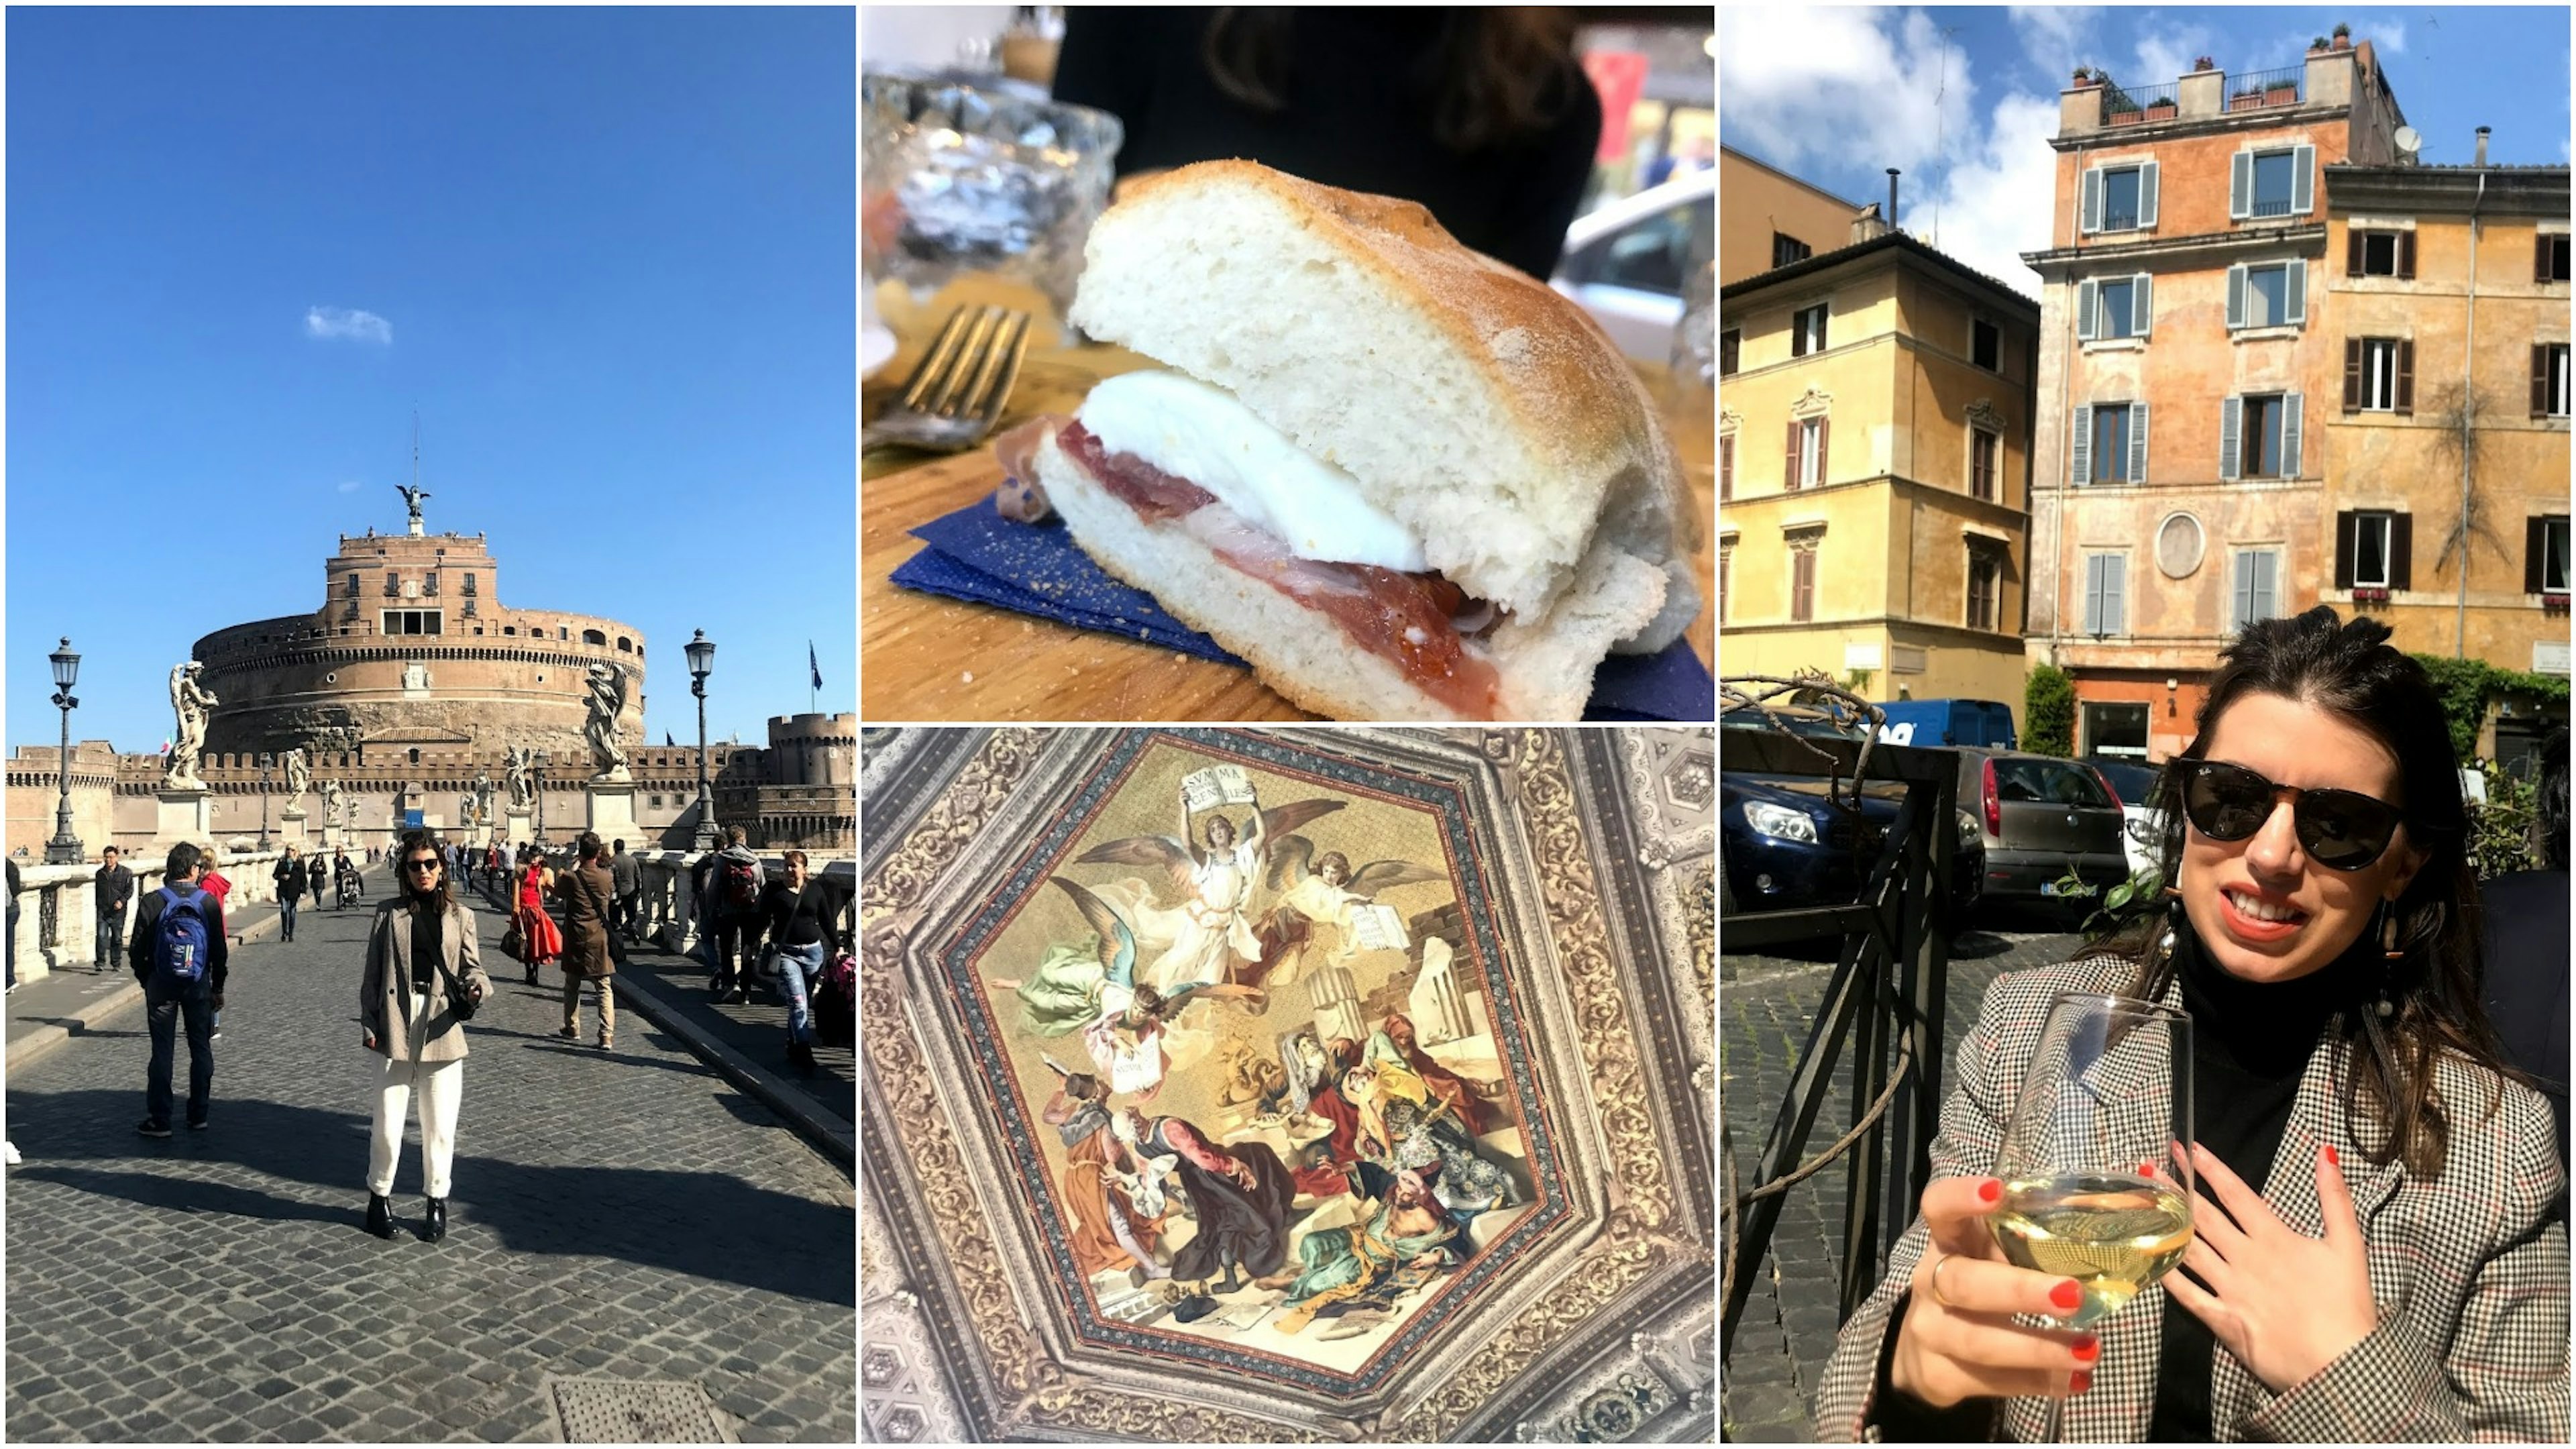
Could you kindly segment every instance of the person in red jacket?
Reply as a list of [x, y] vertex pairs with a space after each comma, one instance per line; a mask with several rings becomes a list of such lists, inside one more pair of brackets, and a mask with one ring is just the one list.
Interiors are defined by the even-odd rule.
[[[228, 909], [228, 895], [234, 884], [219, 871], [220, 847], [210, 840], [203, 848], [203, 873], [198, 882], [200, 889], [213, 896], [219, 911]], [[221, 1040], [221, 1009], [218, 1005], [211, 1012], [209, 1041]]]

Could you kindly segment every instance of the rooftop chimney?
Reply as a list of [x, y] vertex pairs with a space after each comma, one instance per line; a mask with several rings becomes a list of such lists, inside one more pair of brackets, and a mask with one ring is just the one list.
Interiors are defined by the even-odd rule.
[[1886, 168], [1888, 179], [1888, 197], [1884, 219], [1889, 229], [1894, 231], [1898, 226], [1898, 179], [1901, 172], [1896, 168]]
[[2487, 148], [2491, 127], [2481, 125], [2476, 130], [2475, 165], [2482, 168], [2487, 165]]

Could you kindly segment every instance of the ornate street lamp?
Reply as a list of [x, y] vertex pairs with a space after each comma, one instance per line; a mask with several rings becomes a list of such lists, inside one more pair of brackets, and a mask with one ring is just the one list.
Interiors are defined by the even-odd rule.
[[531, 757], [530, 773], [535, 803], [535, 825], [534, 842], [539, 848], [548, 844], [545, 824], [543, 787], [545, 782], [546, 768], [550, 762], [549, 751], [537, 750]]
[[697, 822], [693, 843], [696, 850], [703, 852], [716, 849], [721, 839], [713, 816], [709, 782], [705, 707], [707, 678], [711, 674], [716, 645], [700, 630], [693, 631], [693, 639], [684, 647], [691, 679], [691, 691], [697, 702], [698, 727]]
[[79, 703], [72, 693], [77, 679], [80, 655], [70, 649], [67, 635], [49, 659], [57, 689], [51, 700], [61, 713], [61, 741], [58, 762], [58, 805], [55, 831], [45, 850], [48, 864], [76, 864], [84, 861], [84, 848], [74, 830], [69, 794], [70, 752], [68, 714]]
[[264, 852], [271, 848], [271, 838], [269, 824], [269, 788], [275, 757], [273, 753], [264, 751], [257, 756], [261, 782], [262, 826], [259, 841], [259, 849]]

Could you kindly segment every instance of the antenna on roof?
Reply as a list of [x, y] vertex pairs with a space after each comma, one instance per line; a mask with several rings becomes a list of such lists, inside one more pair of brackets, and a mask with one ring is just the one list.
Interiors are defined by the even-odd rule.
[[419, 437], [418, 414], [415, 407], [413, 420], [414, 426], [413, 431], [412, 450], [413, 456], [412, 483], [416, 489], [419, 483]]

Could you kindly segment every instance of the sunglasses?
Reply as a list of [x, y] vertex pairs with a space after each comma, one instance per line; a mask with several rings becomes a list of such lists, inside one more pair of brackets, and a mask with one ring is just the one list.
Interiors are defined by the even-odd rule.
[[2244, 841], [2261, 830], [2279, 801], [2287, 800], [2293, 807], [2295, 835], [2308, 858], [2337, 871], [2356, 871], [2370, 866], [2386, 851], [2403, 816], [2398, 808], [2368, 795], [2340, 789], [2302, 789], [2280, 785], [2254, 771], [2238, 765], [2203, 760], [2191, 762], [2184, 773], [2182, 799], [2184, 815], [2202, 835], [2220, 842]]
[[433, 858], [415, 858], [406, 861], [405, 864], [409, 869], [437, 871], [442, 863]]

